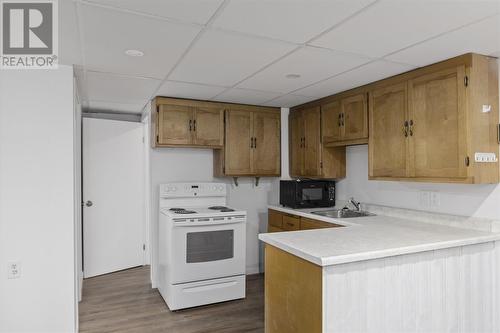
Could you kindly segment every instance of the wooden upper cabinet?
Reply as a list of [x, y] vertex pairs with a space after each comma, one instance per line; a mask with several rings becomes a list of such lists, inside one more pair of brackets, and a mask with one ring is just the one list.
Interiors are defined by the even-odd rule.
[[152, 102], [152, 109], [153, 147], [168, 147], [183, 146], [207, 148], [221, 148], [224, 143], [224, 106], [219, 103], [215, 103], [159, 97]]
[[499, 183], [500, 177], [498, 161], [484, 162], [475, 160], [476, 153], [490, 153], [497, 157], [499, 153], [498, 136], [498, 65], [494, 59], [483, 56], [469, 54], [426, 67], [377, 83], [370, 92], [369, 106], [370, 110], [369, 119], [370, 128], [369, 147], [369, 179], [472, 183]]
[[340, 99], [321, 106], [322, 126], [323, 143], [326, 144], [342, 141], [343, 136], [342, 129], [342, 109]]
[[200, 107], [194, 108], [193, 123], [193, 144], [205, 146], [223, 146], [224, 142], [224, 128], [223, 124], [224, 120], [224, 109], [221, 107]]
[[323, 178], [332, 179], [345, 177], [345, 147], [327, 148], [323, 145], [321, 138], [321, 114], [320, 107], [314, 107], [291, 112], [289, 118], [289, 144], [290, 158], [289, 163], [291, 177]]
[[467, 176], [466, 158], [467, 154], [466, 139], [466, 101], [464, 80], [465, 76], [465, 66], [462, 65], [412, 79], [408, 82], [409, 92], [409, 112], [411, 153], [410, 176], [417, 177], [459, 178]]
[[343, 140], [347, 140], [368, 139], [368, 121], [367, 98], [366, 94], [362, 93], [341, 100], [342, 108], [342, 128]]
[[280, 109], [272, 108], [245, 106], [239, 106], [233, 108], [229, 107], [226, 111], [225, 116], [225, 144], [223, 150], [214, 152], [214, 172], [216, 176], [253, 176], [257, 177], [264, 176], [279, 176], [281, 173], [281, 141], [280, 137], [281, 127], [281, 122]]
[[192, 141], [192, 117], [193, 111], [191, 107], [175, 105], [160, 105], [158, 112], [158, 133], [157, 142], [161, 145], [189, 145]]
[[251, 112], [234, 110], [229, 110], [226, 114], [226, 142], [230, 142], [230, 144], [226, 144], [225, 153], [225, 175], [249, 175], [253, 173], [253, 113]]
[[304, 130], [303, 125], [304, 125], [301, 112], [292, 112], [289, 117], [289, 135], [290, 173], [293, 176], [299, 176], [303, 174], [304, 166], [303, 137]]
[[332, 147], [367, 143], [368, 133], [368, 119], [367, 94], [363, 92], [355, 94], [351, 96], [341, 97], [321, 105], [322, 125], [322, 138], [323, 142], [326, 147]]
[[281, 118], [279, 113], [261, 112], [254, 112], [253, 115], [254, 148], [253, 157], [254, 173], [261, 175], [279, 175], [281, 171], [281, 143], [280, 128]]
[[304, 161], [304, 174], [308, 176], [321, 176], [321, 123], [320, 108], [318, 107], [302, 110], [302, 115], [304, 127], [303, 139]]
[[405, 124], [408, 118], [407, 101], [407, 84], [405, 82], [374, 90], [370, 92], [370, 126], [369, 149], [369, 177], [404, 177], [408, 176], [407, 160], [408, 156], [407, 151], [408, 139]]
[[[500, 183], [499, 155], [500, 151], [498, 62], [495, 58], [469, 53], [330, 96], [292, 108], [290, 119], [290, 172], [293, 177], [339, 178], [345, 175], [345, 158], [340, 150], [331, 150], [349, 145], [368, 143], [369, 179], [433, 182], [476, 183]], [[304, 151], [315, 146], [316, 124], [313, 116], [317, 107], [321, 108], [321, 138], [318, 150]], [[316, 175], [318, 157], [322, 166], [320, 176]], [[481, 153], [489, 153], [490, 161], [481, 160]]]

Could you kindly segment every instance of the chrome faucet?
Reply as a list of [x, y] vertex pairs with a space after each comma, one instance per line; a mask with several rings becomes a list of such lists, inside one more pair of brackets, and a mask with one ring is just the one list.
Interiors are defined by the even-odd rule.
[[360, 209], [361, 203], [355, 200], [354, 197], [351, 197], [349, 201], [354, 207], [355, 207], [356, 211], [360, 211]]

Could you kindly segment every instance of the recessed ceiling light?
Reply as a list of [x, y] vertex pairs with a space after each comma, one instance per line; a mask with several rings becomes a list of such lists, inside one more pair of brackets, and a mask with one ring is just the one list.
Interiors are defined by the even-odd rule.
[[140, 57], [144, 56], [144, 53], [142, 51], [133, 49], [128, 49], [130, 50], [126, 50], [125, 53], [127, 56], [136, 57]]
[[285, 77], [289, 79], [296, 79], [301, 77], [301, 75], [300, 74], [290, 73], [292, 74], [287, 74]]

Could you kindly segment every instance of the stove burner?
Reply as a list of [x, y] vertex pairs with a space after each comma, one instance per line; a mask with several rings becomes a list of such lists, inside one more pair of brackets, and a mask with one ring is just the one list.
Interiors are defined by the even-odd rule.
[[228, 207], [222, 206], [212, 206], [210, 207], [207, 208], [213, 210], [218, 210], [229, 209]]
[[171, 208], [168, 210], [176, 212], [179, 211], [183, 211], [186, 209], [182, 208], [177, 208], [173, 207], [175, 208]]
[[194, 214], [197, 212], [195, 211], [182, 209], [182, 210], [173, 211], [177, 214]]
[[221, 209], [220, 212], [233, 212], [234, 210], [235, 209], [227, 208], [223, 208], [225, 209]]

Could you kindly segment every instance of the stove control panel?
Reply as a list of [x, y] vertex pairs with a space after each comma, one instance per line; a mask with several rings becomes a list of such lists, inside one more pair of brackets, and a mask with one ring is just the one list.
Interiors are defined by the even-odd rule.
[[195, 196], [200, 197], [226, 196], [226, 184], [222, 183], [166, 183], [160, 185], [160, 197], [191, 197]]

